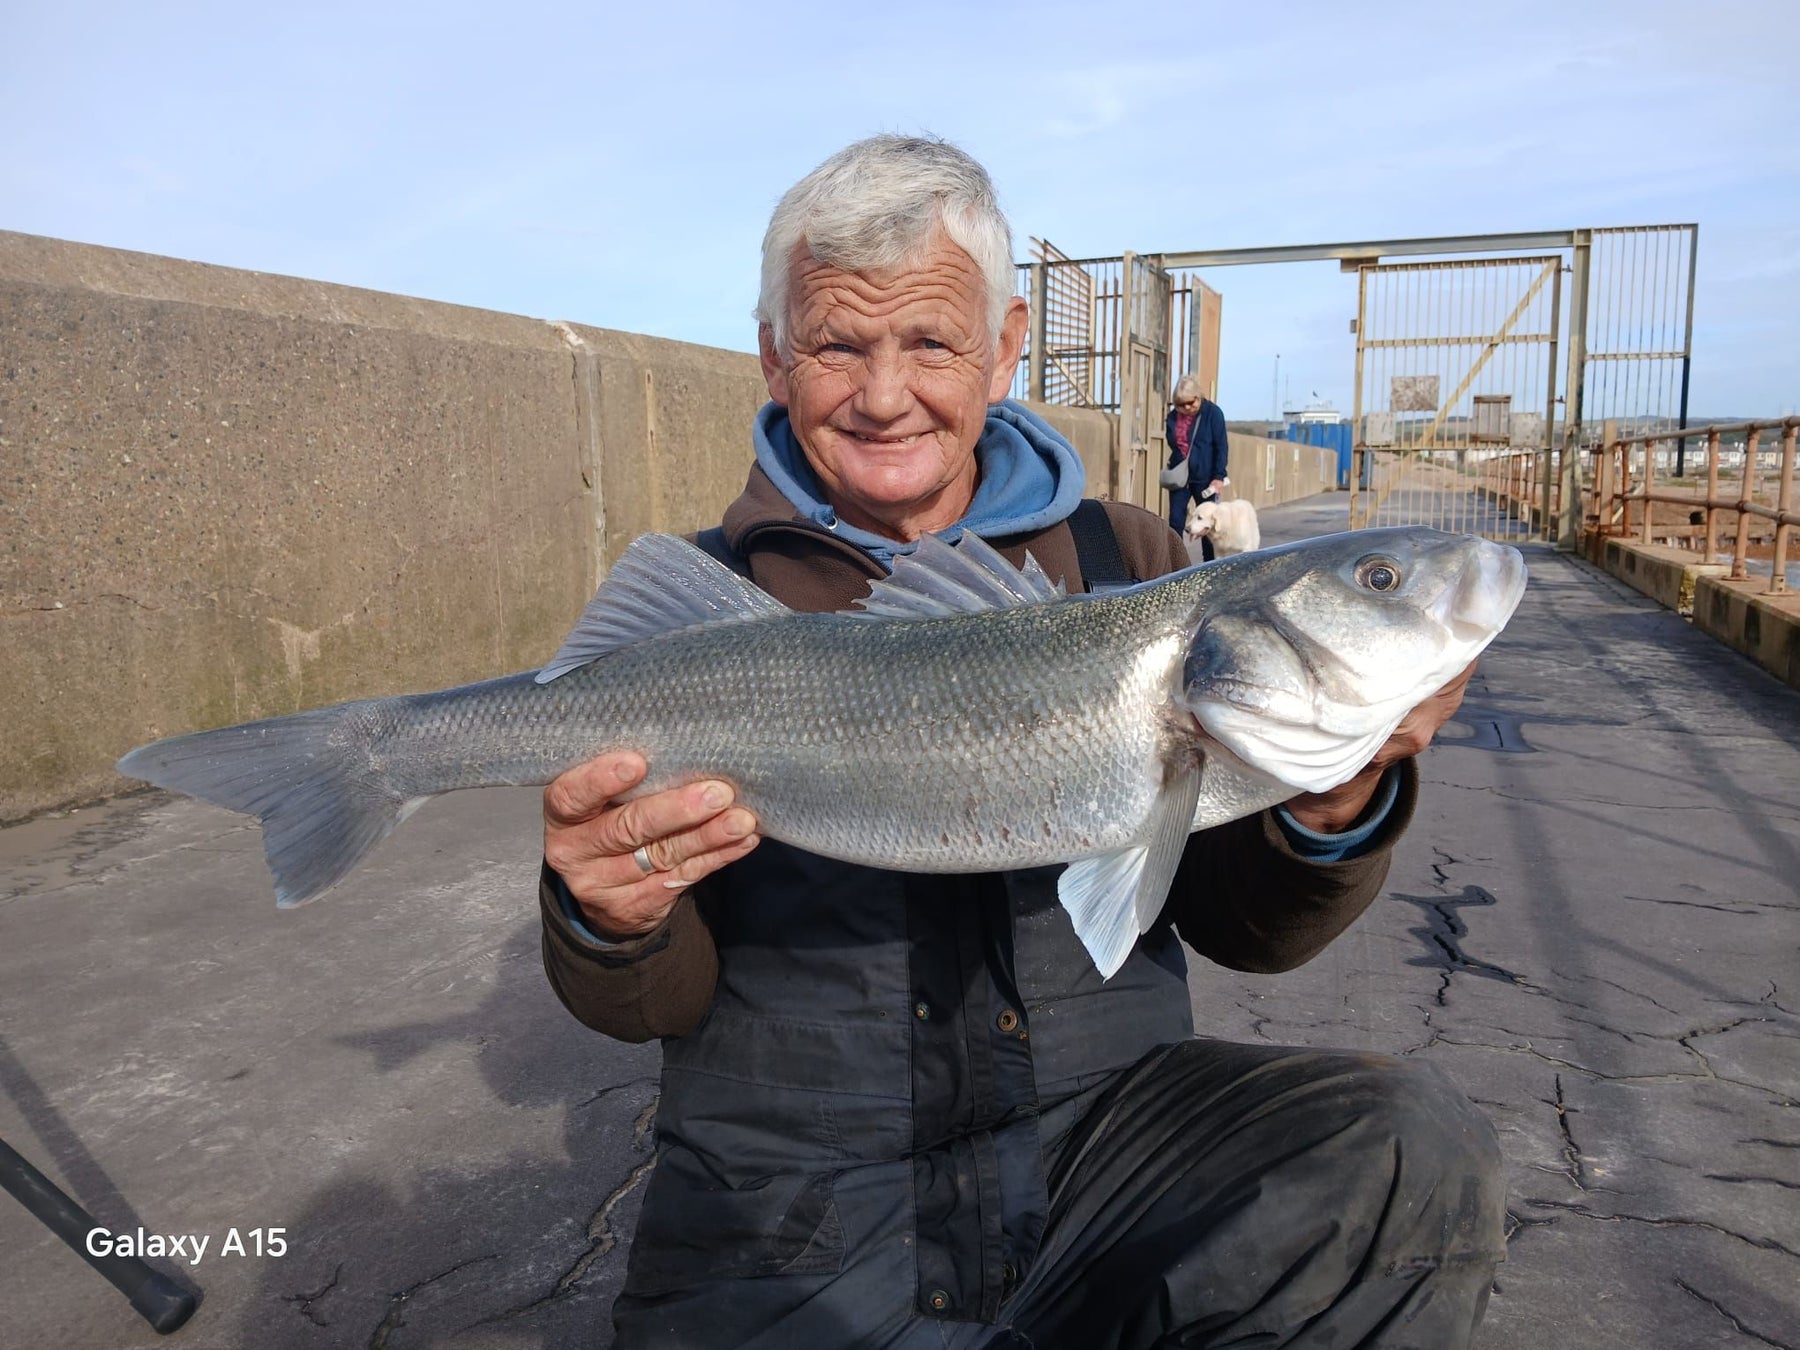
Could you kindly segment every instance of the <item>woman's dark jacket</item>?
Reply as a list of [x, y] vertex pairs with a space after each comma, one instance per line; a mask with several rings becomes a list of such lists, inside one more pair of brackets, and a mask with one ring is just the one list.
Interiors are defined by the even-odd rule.
[[[1196, 494], [1203, 492], [1212, 481], [1226, 478], [1229, 449], [1227, 427], [1221, 407], [1210, 400], [1203, 398], [1191, 425], [1185, 455], [1189, 468], [1189, 488]], [[1176, 412], [1172, 407], [1166, 417], [1165, 434], [1170, 453], [1165, 467], [1172, 468], [1183, 458], [1183, 449], [1176, 441]]]

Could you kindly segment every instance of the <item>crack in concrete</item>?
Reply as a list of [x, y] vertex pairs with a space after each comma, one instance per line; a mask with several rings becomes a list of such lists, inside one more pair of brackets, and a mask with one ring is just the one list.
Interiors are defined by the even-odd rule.
[[1547, 1103], [1553, 1107], [1562, 1139], [1567, 1174], [1573, 1185], [1579, 1190], [1585, 1192], [1589, 1190], [1584, 1159], [1573, 1137], [1569, 1118], [1572, 1113], [1566, 1102], [1561, 1073], [1553, 1076], [1555, 1099]]
[[1621, 898], [1630, 901], [1713, 911], [1738, 916], [1754, 916], [1765, 911], [1785, 911], [1793, 907], [1761, 902], [1743, 902], [1746, 907], [1738, 908], [1725, 905], [1650, 896], [1623, 894]]
[[[1570, 984], [1589, 983], [1603, 985], [1644, 1000], [1659, 1010], [1680, 1017], [1681, 1011], [1662, 1003], [1644, 991], [1596, 975], [1586, 975], [1577, 980], [1570, 978], [1552, 966], [1549, 973], [1557, 979]], [[1564, 995], [1546, 991], [1548, 997], [1557, 1002], [1580, 1008], [1587, 1011], [1594, 1011], [1592, 1006]]]
[[[1778, 1104], [1792, 1107], [1800, 1104], [1766, 1085], [1711, 1073], [1611, 1074], [1549, 1054], [1538, 1049], [1527, 1038], [1517, 1044], [1503, 1045], [1455, 1039], [1435, 1032], [1425, 1044], [1400, 1052], [1409, 1055], [1439, 1044], [1498, 1053], [1523, 1053], [1559, 1069], [1579, 1073], [1598, 1081], [1630, 1085], [1670, 1085], [1684, 1083], [1721, 1083], [1773, 1096]], [[1500, 1031], [1513, 1035], [1505, 1029], [1496, 1027]]]
[[1672, 1281], [1692, 1297], [1710, 1308], [1731, 1324], [1735, 1330], [1777, 1350], [1797, 1350], [1793, 1343], [1780, 1341], [1754, 1330], [1716, 1300], [1701, 1293], [1676, 1275]]
[[386, 1350], [393, 1333], [405, 1325], [404, 1310], [406, 1302], [419, 1291], [467, 1267], [498, 1258], [498, 1252], [465, 1260], [391, 1295], [387, 1311], [373, 1333], [369, 1342], [369, 1350]]
[[576, 1111], [584, 1109], [616, 1093], [636, 1087], [645, 1087], [654, 1086], [657, 1081], [654, 1077], [645, 1076], [604, 1087], [589, 1097], [573, 1105], [570, 1109]]
[[1639, 1223], [1653, 1227], [1693, 1228], [1714, 1232], [1762, 1250], [1776, 1252], [1800, 1261], [1800, 1252], [1772, 1238], [1753, 1237], [1705, 1220], [1671, 1217], [1658, 1217], [1621, 1213], [1609, 1214], [1596, 1212], [1576, 1203], [1543, 1199], [1528, 1199], [1526, 1203], [1535, 1208], [1556, 1210], [1603, 1222], [1622, 1222]]
[[1800, 1182], [1781, 1178], [1744, 1174], [1730, 1174], [1702, 1173], [1706, 1179], [1735, 1184], [1765, 1184], [1791, 1190], [1800, 1190]]
[[327, 1327], [331, 1325], [330, 1321], [314, 1313], [313, 1306], [338, 1286], [344, 1264], [340, 1261], [328, 1282], [312, 1293], [302, 1292], [283, 1296], [284, 1301], [298, 1305], [298, 1311], [316, 1326]]
[[[1439, 1007], [1446, 1006], [1451, 975], [1462, 973], [1504, 982], [1537, 994], [1544, 992], [1514, 973], [1498, 965], [1468, 955], [1460, 945], [1470, 930], [1456, 910], [1469, 906], [1487, 907], [1497, 904], [1496, 896], [1477, 885], [1465, 884], [1459, 895], [1436, 897], [1391, 892], [1389, 897], [1419, 907], [1427, 923], [1407, 929], [1409, 934], [1421, 940], [1428, 954], [1407, 960], [1408, 965], [1440, 970], [1440, 984], [1434, 999]], [[1440, 849], [1433, 849], [1446, 861], [1432, 865], [1442, 885], [1449, 882], [1444, 869], [1458, 861]]]
[[[1430, 780], [1434, 788], [1493, 796], [1502, 800], [1542, 807], [1566, 806], [1575, 804], [1612, 807], [1642, 813], [1688, 814], [1693, 813], [1725, 813], [1729, 809], [1715, 802], [1685, 805], [1611, 799], [1583, 794], [1553, 795], [1538, 793], [1524, 794], [1507, 791], [1495, 786], [1470, 785], [1434, 779]], [[1800, 816], [1770, 810], [1765, 817], [1769, 820], [1790, 823], [1800, 823]]]
[[1554, 1218], [1524, 1216], [1509, 1207], [1505, 1212], [1504, 1242], [1510, 1247], [1516, 1235], [1527, 1229], [1535, 1227], [1554, 1227], [1558, 1221]]
[[[619, 1245], [620, 1235], [612, 1227], [612, 1216], [618, 1205], [642, 1184], [655, 1165], [656, 1157], [653, 1153], [638, 1163], [602, 1201], [590, 1219], [586, 1231], [589, 1245], [558, 1278], [549, 1292], [524, 1304], [479, 1320], [476, 1326], [529, 1315], [576, 1294], [590, 1269]], [[633, 1128], [633, 1145], [642, 1147], [654, 1123], [658, 1102], [654, 1098], [638, 1115]]]

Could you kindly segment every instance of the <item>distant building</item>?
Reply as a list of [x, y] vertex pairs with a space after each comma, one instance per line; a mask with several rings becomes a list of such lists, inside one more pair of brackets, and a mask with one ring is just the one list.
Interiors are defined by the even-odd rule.
[[1320, 398], [1316, 394], [1301, 410], [1284, 410], [1283, 417], [1287, 423], [1314, 424], [1336, 424], [1347, 419], [1327, 400]]

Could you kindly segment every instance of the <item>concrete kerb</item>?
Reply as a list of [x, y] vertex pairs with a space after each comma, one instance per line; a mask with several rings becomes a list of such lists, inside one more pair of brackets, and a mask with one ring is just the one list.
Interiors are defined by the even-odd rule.
[[1761, 578], [1731, 581], [1728, 565], [1699, 562], [1691, 552], [1664, 545], [1646, 544], [1590, 533], [1584, 536], [1582, 553], [1589, 562], [1690, 620], [1695, 627], [1729, 646], [1791, 686], [1800, 688], [1800, 595], [1789, 593], [1776, 596], [1765, 594], [1767, 582]]

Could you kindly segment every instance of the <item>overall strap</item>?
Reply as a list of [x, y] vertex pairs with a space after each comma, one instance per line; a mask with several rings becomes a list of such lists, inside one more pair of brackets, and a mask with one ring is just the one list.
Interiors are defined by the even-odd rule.
[[1094, 498], [1083, 498], [1068, 520], [1085, 586], [1089, 592], [1131, 585], [1134, 579], [1125, 566], [1116, 533], [1102, 503]]

